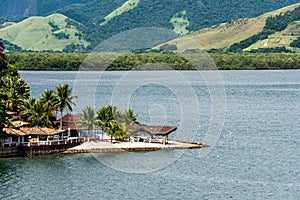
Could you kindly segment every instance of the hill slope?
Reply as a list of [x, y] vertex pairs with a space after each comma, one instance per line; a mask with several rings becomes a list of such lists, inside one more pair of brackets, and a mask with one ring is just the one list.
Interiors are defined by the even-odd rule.
[[[300, 6], [300, 3], [282, 8], [262, 15], [255, 18], [244, 18], [217, 25], [202, 29], [193, 33], [188, 36], [193, 39], [197, 42], [202, 45], [203, 49], [207, 50], [214, 49], [219, 49], [228, 48], [231, 44], [237, 43], [250, 37], [262, 31], [266, 23], [267, 17], [274, 16], [291, 11]], [[284, 40], [285, 44], [290, 44], [291, 41], [296, 39], [296, 35], [294, 36], [290, 36], [292, 31], [294, 33], [299, 33], [299, 27], [296, 21], [283, 31], [270, 36], [271, 37], [277, 38], [277, 39], [267, 40], [271, 44], [266, 45], [266, 41], [261, 41], [245, 50], [249, 50], [263, 46], [266, 47], [275, 47], [275, 44], [271, 45], [275, 40], [277, 44], [278, 43], [278, 37], [285, 35], [286, 38]], [[185, 51], [185, 43], [189, 41], [182, 39], [169, 42], [169, 44], [176, 44], [180, 51]]]
[[[38, 15], [44, 15], [58, 13], [62, 14], [78, 22], [71, 25], [82, 35], [81, 39], [83, 38], [90, 43], [89, 49], [92, 49], [104, 40], [122, 32], [136, 28], [147, 27], [161, 27], [173, 30], [178, 33], [183, 35], [191, 33], [205, 27], [229, 21], [233, 24], [225, 24], [219, 28], [227, 31], [233, 25], [238, 24], [239, 28], [246, 30], [240, 35], [235, 35], [231, 41], [237, 41], [241, 37], [248, 36], [260, 29], [264, 22], [247, 20], [232, 21], [231, 20], [248, 17], [254, 17], [269, 11], [298, 2], [298, 0], [289, 0], [285, 1], [271, 0], [263, 0], [259, 1], [253, 0], [226, 0], [222, 1], [216, 0], [187, 0], [183, 1], [173, 0], [73, 0], [33, 0], [25, 0], [21, 2], [18, 0], [4, 0], [0, 4], [3, 8], [1, 13], [11, 19], [11, 15], [19, 15], [23, 16]], [[40, 38], [42, 43], [35, 41], [32, 45], [28, 44], [31, 39], [26, 43], [24, 39], [25, 34], [21, 33], [24, 29], [18, 29], [18, 34], [21, 38], [10, 38], [6, 35], [1, 35], [7, 40], [24, 48], [45, 50], [43, 44], [47, 42], [42, 38], [47, 28], [45, 28], [44, 33], [35, 37]], [[217, 29], [215, 35], [205, 35], [207, 39], [219, 37], [220, 39], [216, 41], [220, 46], [224, 46], [222, 37], [228, 37], [224, 34], [219, 34]], [[63, 46], [74, 43], [78, 44], [77, 40], [72, 39], [72, 34], [67, 31], [65, 34], [70, 34], [70, 42], [60, 40]], [[45, 20], [46, 25], [41, 25], [42, 21], [38, 22], [40, 28], [49, 25], [47, 20]], [[54, 35], [46, 31], [51, 43], [54, 38], [49, 36]], [[227, 32], [229, 36], [235, 34], [234, 29], [233, 32]], [[5, 17], [2, 16], [0, 20], [4, 23]], [[15, 18], [14, 22], [22, 18]], [[64, 25], [58, 29], [65, 29]], [[62, 49], [63, 47], [53, 49], [54, 50]], [[205, 41], [200, 42], [206, 45]], [[58, 47], [56, 42], [54, 47]], [[209, 30], [209, 34], [213, 33]], [[63, 39], [67, 39], [62, 35]], [[34, 35], [37, 32], [33, 31]]]
[[[124, 31], [141, 27], [162, 27], [173, 30], [179, 33], [184, 34], [190, 33], [199, 29], [220, 23], [246, 17], [254, 17], [264, 13], [270, 11], [299, 2], [296, 0], [283, 1], [271, 0], [264, 0], [260, 1], [252, 0], [226, 0], [222, 1], [216, 0], [187, 0], [183, 1], [171, 0], [141, 0], [137, 1], [115, 0], [95, 0], [88, 3], [77, 5], [71, 5], [55, 11], [63, 14], [83, 24], [86, 27], [82, 31], [86, 39], [92, 43], [91, 48], [105, 39]], [[131, 4], [133, 1], [135, 4]]]
[[82, 38], [81, 38], [79, 30], [75, 26], [71, 25], [73, 21], [69, 19], [65, 16], [60, 14], [55, 14], [45, 17], [31, 17], [18, 23], [0, 29], [0, 38], [7, 40], [12, 43], [16, 44], [20, 47], [27, 50], [42, 51], [52, 50], [55, 51], [61, 51], [67, 47], [73, 44], [78, 47], [80, 46], [85, 47], [89, 44]]

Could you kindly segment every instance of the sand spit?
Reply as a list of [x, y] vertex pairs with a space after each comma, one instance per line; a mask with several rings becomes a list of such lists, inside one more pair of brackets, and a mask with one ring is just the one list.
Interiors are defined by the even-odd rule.
[[187, 149], [202, 148], [207, 147], [209, 146], [204, 144], [198, 143], [192, 143], [180, 141], [168, 140], [168, 144], [164, 145], [160, 143], [152, 143], [136, 142], [130, 143], [132, 142], [115, 142], [111, 143], [110, 141], [105, 141], [95, 140], [93, 141], [85, 142], [78, 146], [69, 149], [62, 153], [70, 154], [75, 153], [92, 153], [113, 152], [123, 152], [127, 151], [130, 152], [147, 151], [168, 150], [183, 149]]

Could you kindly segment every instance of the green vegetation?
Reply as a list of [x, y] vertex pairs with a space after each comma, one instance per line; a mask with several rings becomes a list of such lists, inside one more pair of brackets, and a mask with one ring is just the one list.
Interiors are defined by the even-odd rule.
[[[125, 54], [120, 56], [113, 61], [111, 65], [108, 66], [107, 70], [128, 70], [132, 69], [137, 70], [152, 70], [167, 69], [184, 70], [188, 70], [193, 69], [193, 66], [185, 59], [178, 54], [176, 54], [165, 52], [161, 52], [163, 53], [135, 53], [137, 54], [131, 53]], [[156, 64], [154, 65], [149, 65], [151, 64]]]
[[56, 116], [53, 116], [52, 111], [53, 111], [51, 107], [48, 106], [50, 105], [44, 105], [42, 102], [42, 100], [37, 100], [34, 98], [29, 98], [26, 102], [25, 100], [25, 104], [20, 107], [21, 109], [21, 113], [24, 120], [30, 122], [30, 124], [33, 128], [34, 126], [43, 127], [54, 127], [54, 121], [56, 120]]
[[7, 97], [5, 93], [1, 92], [0, 93], [0, 100], [1, 98], [0, 103], [0, 142], [1, 140], [5, 135], [4, 131], [3, 133], [3, 128], [7, 126], [11, 125], [10, 121], [9, 121], [7, 113], [6, 114], [7, 109], [5, 101], [7, 100]]
[[72, 105], [76, 105], [75, 104], [73, 101], [74, 98], [78, 98], [75, 96], [71, 96], [72, 90], [73, 89], [68, 87], [70, 86], [66, 84], [62, 84], [56, 87], [57, 93], [57, 106], [58, 110], [60, 113], [60, 129], [62, 129], [62, 115], [64, 110], [66, 110], [68, 113], [72, 111]]
[[129, 0], [127, 1], [122, 5], [116, 9], [108, 15], [105, 17], [104, 18], [105, 21], [100, 24], [102, 26], [108, 23], [108, 21], [109, 21], [113, 18], [117, 16], [122, 14], [123, 13], [133, 9], [138, 6], [138, 5], [140, 1], [141, 0]]
[[[279, 32], [285, 30], [288, 26], [290, 24], [296, 21], [300, 20], [300, 7], [298, 7], [291, 11], [288, 11], [275, 16], [271, 16], [266, 19], [266, 23], [262, 31], [238, 43], [236, 43], [230, 46], [229, 51], [234, 52], [240, 52], [258, 41], [267, 39], [268, 37], [276, 32]], [[282, 49], [278, 48], [276, 49], [279, 51]], [[294, 44], [293, 47], [297, 47]]]
[[132, 1], [121, 0], [99, 1], [95, 0], [87, 3], [71, 5], [52, 12], [61, 13], [83, 24], [83, 27], [79, 28], [82, 33], [84, 38], [91, 43], [90, 50], [102, 41], [123, 31], [141, 27], [162, 27], [180, 32], [184, 34], [198, 30], [205, 27], [232, 20], [247, 17], [254, 17], [264, 13], [270, 11], [286, 6], [293, 3], [297, 3], [297, 1], [282, 2], [270, 0], [258, 1], [260, 2], [236, 0], [233, 3], [231, 0], [219, 1], [215, 0], [205, 1], [198, 1], [192, 0], [182, 1], [166, 0], [162, 1], [158, 0], [147, 0], [133, 1], [136, 4], [128, 4]]
[[2, 82], [3, 86], [1, 87], [5, 88], [5, 91], [8, 98], [6, 102], [7, 104], [8, 109], [13, 112], [19, 112], [20, 106], [24, 105], [25, 101], [30, 97], [30, 91], [29, 87], [25, 81], [21, 78], [18, 76], [7, 76], [2, 78]]
[[122, 113], [117, 107], [110, 105], [108, 105], [101, 108], [97, 111], [97, 118], [99, 123], [103, 130], [107, 132], [111, 137], [111, 142], [113, 137], [117, 138], [121, 140], [122, 140], [127, 137], [130, 136], [130, 132], [127, 131], [126, 125], [139, 124], [139, 123], [136, 118], [137, 114], [136, 116], [131, 109], [126, 110]]
[[[80, 54], [74, 53], [70, 54], [50, 53], [14, 53], [9, 56], [10, 61], [20, 70], [102, 70], [158, 70], [162, 69], [187, 70], [193, 70], [194, 67], [188, 60], [184, 59], [190, 56], [186, 53], [183, 58], [180, 54], [170, 53], [165, 53], [151, 52], [149, 53], [129, 53], [118, 55], [120, 54]], [[300, 57], [300, 53], [276, 53], [277, 49], [268, 53], [267, 50], [263, 52], [256, 51], [256, 53], [211, 53], [210, 55], [218, 69], [296, 69], [300, 69], [299, 63]], [[191, 56], [197, 56], [197, 52], [196, 54], [191, 54]], [[284, 52], [284, 48], [279, 51]], [[203, 68], [206, 69], [213, 69], [211, 68]]]
[[81, 54], [77, 53], [72, 54], [60, 53], [40, 53], [28, 52], [26, 53], [13, 53], [9, 54], [9, 61], [19, 69], [17, 70], [73, 70], [78, 70], [83, 61], [87, 58], [87, 54]]
[[297, 38], [299, 39], [294, 40], [290, 45], [291, 47], [300, 48], [300, 37]]
[[174, 28], [173, 30], [177, 33], [183, 35], [187, 34], [188, 33], [190, 32], [187, 29], [188, 25], [189, 27], [189, 22], [186, 16], [186, 12], [185, 10], [180, 12], [179, 12], [174, 15], [171, 19], [170, 22], [173, 24]]
[[[202, 28], [246, 17], [255, 17], [266, 12], [281, 8], [298, 2], [297, 0], [283, 1], [265, 0], [256, 2], [240, 0], [228, 0], [222, 1], [212, 0], [208, 1], [204, 0], [190, 0], [182, 1], [166, 0], [162, 1], [158, 0], [70, 0], [63, 1], [59, 0], [48, 1], [44, 0], [36, 0], [37, 10], [37, 15], [46, 17], [33, 17], [20, 21], [22, 18], [14, 18], [9, 15], [13, 14], [23, 16], [27, 16], [25, 8], [28, 8], [28, 2], [26, 1], [20, 3], [15, 0], [9, 1], [5, 0], [3, 4], [2, 16], [8, 16], [1, 18], [3, 22], [13, 21], [18, 23], [0, 30], [0, 37], [20, 47], [25, 50], [42, 51], [68, 51], [66, 52], [85, 50], [90, 51], [104, 40], [124, 31], [142, 27], [159, 27], [169, 29], [181, 34], [185, 34], [192, 33]], [[246, 34], [246, 38], [241, 34], [230, 44], [250, 37], [252, 33], [256, 31], [256, 24], [248, 28], [253, 30]], [[53, 20], [48, 18], [53, 17], [53, 15], [62, 19]], [[29, 41], [27, 35], [31, 36]], [[289, 22], [284, 19], [283, 22]], [[71, 23], [65, 21], [72, 21]]]
[[81, 118], [79, 122], [78, 123], [79, 125], [86, 126], [88, 129], [88, 131], [93, 130], [95, 125], [97, 125], [98, 124], [95, 110], [91, 107], [87, 106], [89, 107], [87, 107], [82, 111], [83, 113], [81, 116]]
[[0, 38], [6, 40], [20, 48], [25, 50], [36, 51], [63, 51], [67, 47], [72, 44], [82, 47], [79, 49], [74, 48], [73, 51], [77, 51], [85, 49], [88, 44], [82, 37], [80, 30], [78, 30], [77, 26], [80, 27], [80, 24], [72, 20], [61, 14], [54, 14], [46, 17], [31, 17], [24, 20], [15, 24], [0, 30]]
[[[4, 49], [2, 42], [0, 42], [0, 139], [4, 137], [5, 133], [3, 132], [3, 128], [12, 124], [9, 121], [7, 113], [10, 109], [11, 108], [15, 106], [14, 102], [21, 101], [20, 99], [16, 100], [11, 99], [14, 95], [18, 98], [23, 94], [21, 94], [11, 88], [7, 88], [5, 84], [10, 80], [12, 79], [16, 80], [16, 79], [20, 80], [20, 77], [15, 67], [11, 65], [8, 63], [6, 54], [4, 52], [3, 53]], [[25, 88], [20, 88], [23, 89]]]
[[[54, 127], [54, 122], [56, 119], [56, 111], [58, 110], [62, 112], [66, 108], [68, 112], [72, 110], [71, 104], [75, 104], [71, 101], [74, 97], [70, 96], [71, 90], [67, 85], [61, 85], [57, 87], [57, 91], [47, 90], [42, 94], [39, 100], [37, 100], [34, 98], [30, 98], [30, 89], [26, 82], [20, 77], [16, 69], [13, 65], [9, 64], [4, 53], [1, 50], [0, 65], [0, 97], [1, 95], [0, 104], [0, 135], [5, 135], [2, 130], [6, 126], [11, 126], [8, 119], [7, 112], [11, 111], [19, 114], [22, 119], [31, 123], [31, 126]], [[1, 45], [1, 46], [3, 50], [3, 46]]]
[[210, 54], [219, 70], [260, 70], [265, 69], [263, 70], [271, 69], [269, 70], [276, 69], [300, 69], [300, 65], [299, 61], [300, 57], [300, 54], [290, 53], [239, 53], [221, 54], [215, 53], [217, 54]]

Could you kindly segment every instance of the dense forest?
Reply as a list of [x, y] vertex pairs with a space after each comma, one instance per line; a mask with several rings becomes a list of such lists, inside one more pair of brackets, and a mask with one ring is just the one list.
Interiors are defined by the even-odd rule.
[[[195, 69], [191, 63], [185, 58], [199, 56], [198, 54], [186, 54], [182, 55], [178, 54], [163, 52], [136, 53], [116, 54], [90, 54], [74, 53], [70, 54], [64, 53], [36, 53], [30, 52], [28, 53], [14, 53], [9, 55], [10, 62], [20, 70], [132, 70], [155, 70], [166, 69], [166, 66], [175, 70], [191, 70]], [[218, 68], [219, 70], [270, 69], [300, 69], [300, 54], [290, 53], [220, 53], [211, 53], [210, 56], [216, 67], [213, 65], [210, 67], [205, 65], [207, 60], [204, 59], [202, 69], [214, 69]]]

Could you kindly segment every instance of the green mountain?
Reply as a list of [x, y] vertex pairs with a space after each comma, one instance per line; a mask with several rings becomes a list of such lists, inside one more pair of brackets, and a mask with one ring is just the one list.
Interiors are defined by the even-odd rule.
[[78, 3], [86, 3], [91, 1], [89, 0], [50, 0], [52, 1], [46, 0], [1, 0], [0, 5], [1, 9], [0, 12], [0, 16], [12, 16], [27, 17], [40, 15], [44, 15], [53, 11], [61, 8], [66, 6]]
[[[299, 2], [298, 0], [287, 0], [283, 1], [273, 0], [263, 0], [259, 1], [253, 0], [226, 0], [222, 1], [216, 0], [187, 0], [183, 1], [175, 0], [84, 0], [34, 0], [36, 1], [25, 0], [21, 2], [18, 0], [3, 0], [0, 4], [3, 9], [0, 13], [8, 18], [6, 21], [12, 21], [17, 22], [20, 17], [35, 15], [41, 15], [46, 16], [50, 14], [59, 13], [77, 22], [73, 24], [84, 39], [90, 44], [88, 49], [92, 49], [102, 41], [124, 31], [144, 27], [159, 27], [173, 30], [178, 33], [183, 35], [192, 33], [202, 28], [221, 23], [247, 17], [255, 17], [266, 12]], [[29, 45], [19, 44], [22, 40], [14, 40], [7, 38], [3, 38], [23, 48], [27, 49]], [[73, 41], [69, 44], [78, 44], [78, 41]], [[4, 22], [5, 18], [1, 17], [0, 22]], [[44, 49], [42, 48], [37, 48], [35, 44], [35, 49]]]
[[[299, 11], [300, 3], [292, 5], [270, 12], [264, 14], [255, 18], [243, 18], [201, 29], [200, 30], [188, 35], [190, 38], [181, 38], [167, 43], [170, 45], [177, 45], [178, 51], [186, 51], [189, 47], [187, 44], [191, 38], [200, 44], [204, 50], [219, 49], [227, 50], [231, 48], [232, 51], [235, 48], [240, 51], [248, 51], [260, 49], [283, 48], [293, 50], [291, 45], [300, 35], [300, 24], [299, 20], [300, 15]], [[262, 32], [265, 32], [264, 37], [255, 39], [257, 36], [262, 34]]]
[[10, 24], [0, 30], [0, 38], [8, 41], [11, 43], [15, 44], [25, 50], [42, 51], [74, 51], [82, 49], [86, 47], [89, 43], [82, 38], [80, 31], [75, 27], [80, 25], [72, 20], [61, 14], [55, 14], [45, 17], [30, 17], [20, 22]]
[[183, 1], [175, 0], [128, 0], [110, 0], [108, 4], [107, 1], [94, 1], [84, 4], [71, 5], [55, 11], [63, 14], [83, 24], [86, 27], [82, 31], [86, 39], [91, 42], [93, 47], [105, 39], [124, 31], [136, 28], [145, 27], [161, 27], [173, 30], [180, 34], [187, 34], [209, 26], [228, 21], [245, 17], [255, 17], [266, 12], [299, 2], [295, 0], [286, 1], [266, 0], [259, 1], [249, 0], [226, 0], [222, 1], [216, 0], [187, 0]]

